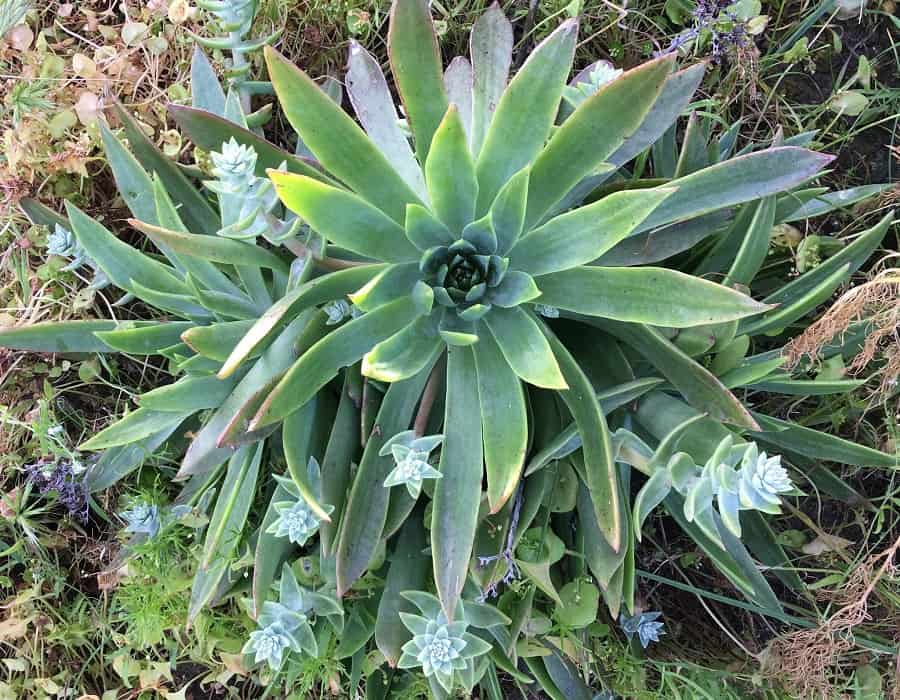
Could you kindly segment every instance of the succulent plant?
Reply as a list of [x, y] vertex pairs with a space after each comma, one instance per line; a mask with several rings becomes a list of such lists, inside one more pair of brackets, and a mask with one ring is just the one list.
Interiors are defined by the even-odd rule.
[[384, 486], [388, 488], [399, 485], [405, 485], [411, 498], [415, 499], [419, 496], [422, 486], [423, 480], [441, 478], [442, 474], [429, 464], [429, 454], [440, 445], [443, 440], [443, 435], [416, 437], [415, 431], [405, 431], [396, 435], [386, 442], [380, 451], [380, 456], [391, 454], [394, 458], [396, 466], [388, 475], [384, 482]]
[[662, 614], [661, 612], [646, 612], [627, 617], [623, 615], [620, 618], [620, 625], [627, 638], [630, 640], [636, 635], [641, 646], [646, 649], [650, 643], [659, 641], [659, 636], [664, 634], [663, 629], [664, 623], [656, 621]]
[[[784, 285], [789, 260], [766, 262], [773, 227], [831, 211], [882, 191], [879, 185], [830, 194], [810, 183], [832, 158], [806, 149], [810, 133], [736, 149], [737, 127], [714, 136], [710, 121], [689, 114], [679, 147], [674, 136], [704, 72], [702, 63], [677, 70], [671, 54], [619, 74], [597, 69], [569, 81], [578, 26], [570, 19], [545, 39], [511, 78], [512, 27], [496, 5], [475, 22], [471, 59], [459, 56], [445, 70], [425, 0], [394, 0], [388, 41], [393, 79], [403, 103], [399, 111], [378, 62], [359, 45], [351, 45], [345, 85], [357, 118], [278, 52], [265, 52], [272, 86], [298, 140], [288, 151], [256, 134], [237, 97], [206, 80], [194, 89], [194, 107], [171, 106], [172, 115], [198, 148], [218, 154], [215, 202], [158, 151], [124, 110], [115, 108], [133, 155], [106, 126], [102, 138], [123, 198], [158, 254], [139, 251], [69, 203], [65, 218], [27, 199], [22, 205], [36, 223], [64, 225], [115, 286], [161, 311], [158, 321], [50, 323], [0, 330], [0, 346], [42, 351], [158, 355], [178, 379], [138, 397], [138, 407], [79, 447], [102, 453], [85, 477], [91, 490], [103, 489], [142, 464], [148, 455], [189, 435], [176, 480], [183, 483], [178, 505], [214, 499], [192, 594], [190, 617], [221, 597], [252, 567], [250, 614], [263, 621], [273, 581], [284, 562], [306, 562], [296, 573], [346, 599], [351, 655], [372, 639], [391, 666], [398, 664], [411, 635], [397, 616], [433, 589], [423, 635], [466, 621], [493, 649], [453, 674], [451, 686], [472, 689], [492, 666], [517, 669], [522, 628], [492, 606], [467, 602], [510, 585], [527, 588], [536, 605], [563, 606], [557, 576], [586, 565], [614, 618], [634, 610], [635, 551], [645, 519], [660, 504], [742, 594], [764, 611], [781, 607], [753, 555], [798, 589], [804, 584], [783, 571], [786, 556], [761, 516], [788, 487], [779, 465], [756, 452], [779, 453], [795, 480], [828, 481], [814, 465], [835, 451], [846, 464], [895, 466], [896, 457], [752, 410], [756, 394], [842, 393], [857, 387], [855, 380], [815, 381], [803, 365], [785, 371], [780, 346], [808, 315], [865, 263], [892, 224], [890, 214], [812, 269]], [[276, 664], [293, 646], [284, 624], [261, 627], [248, 651]], [[271, 216], [279, 233], [257, 237], [253, 226]], [[556, 656], [527, 651], [521, 658], [535, 668]], [[242, 220], [254, 236], [217, 235]], [[447, 695], [445, 674], [430, 685], [439, 698]], [[373, 610], [351, 593], [362, 590], [378, 603]], [[632, 504], [630, 482], [648, 478]], [[196, 75], [208, 76], [206, 60], [196, 56]], [[432, 649], [422, 636], [413, 658]], [[266, 176], [281, 202], [272, 204]]]

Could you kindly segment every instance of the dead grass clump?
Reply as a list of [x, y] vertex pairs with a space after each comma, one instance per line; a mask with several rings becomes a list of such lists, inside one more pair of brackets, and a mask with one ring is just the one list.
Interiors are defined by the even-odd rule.
[[[879, 377], [879, 386], [872, 397], [877, 400], [889, 396], [895, 388], [900, 377], [900, 271], [896, 267], [883, 270], [868, 281], [845, 292], [821, 318], [807, 328], [805, 332], [791, 341], [785, 348], [788, 365], [794, 368], [805, 357], [814, 361], [825, 345], [845, 333], [857, 323], [864, 322], [867, 327], [867, 332], [861, 349], [848, 366], [849, 374], [858, 374], [879, 357], [882, 361], [873, 376]], [[889, 258], [896, 258], [899, 254], [892, 254]]]
[[816, 628], [796, 631], [777, 638], [769, 644], [763, 670], [767, 675], [780, 681], [799, 698], [820, 699], [835, 697], [831, 678], [840, 658], [856, 646], [853, 636], [853, 629], [871, 618], [869, 610], [870, 599], [879, 582], [886, 577], [891, 578], [898, 575], [900, 568], [895, 560], [900, 546], [900, 537], [888, 549], [871, 557], [854, 570], [840, 590], [831, 596], [833, 602], [841, 607]]

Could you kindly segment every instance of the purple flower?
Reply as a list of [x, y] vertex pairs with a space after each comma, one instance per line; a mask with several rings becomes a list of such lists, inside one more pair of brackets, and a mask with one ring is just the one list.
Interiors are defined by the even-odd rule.
[[84, 464], [76, 460], [59, 460], [55, 461], [42, 461], [24, 466], [28, 481], [36, 487], [42, 496], [55, 493], [59, 502], [66, 508], [70, 516], [75, 518], [83, 523], [87, 522], [89, 511], [89, 492], [82, 476], [85, 470]]

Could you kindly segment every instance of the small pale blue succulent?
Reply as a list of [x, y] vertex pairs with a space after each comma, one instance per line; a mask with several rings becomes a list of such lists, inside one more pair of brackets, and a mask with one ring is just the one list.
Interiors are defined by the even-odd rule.
[[413, 635], [412, 639], [403, 646], [398, 668], [404, 669], [421, 667], [425, 677], [434, 677], [447, 692], [452, 692], [455, 682], [454, 674], [469, 667], [474, 659], [488, 652], [491, 648], [490, 643], [466, 631], [469, 625], [465, 618], [462, 603], [453, 622], [448, 621], [436, 597], [422, 592], [404, 592], [403, 596], [415, 604], [424, 615], [418, 615], [401, 612], [400, 616], [403, 623]]
[[261, 236], [274, 243], [280, 243], [294, 237], [300, 229], [302, 223], [297, 217], [283, 221], [274, 215], [273, 211], [280, 209], [279, 199], [270, 180], [256, 176], [257, 153], [251, 146], [239, 144], [233, 137], [222, 145], [220, 151], [209, 154], [213, 164], [212, 173], [217, 179], [205, 182], [207, 188], [218, 194], [223, 226], [217, 233], [221, 236], [240, 240], [251, 239]]
[[431, 452], [440, 445], [444, 438], [443, 435], [416, 437], [415, 431], [404, 431], [394, 436], [385, 443], [379, 453], [382, 456], [392, 455], [395, 461], [396, 466], [388, 475], [384, 482], [384, 487], [388, 488], [399, 485], [405, 485], [411, 497], [417, 499], [421, 491], [423, 480], [428, 479], [438, 479], [442, 477], [441, 473], [429, 464], [428, 460]]
[[129, 509], [117, 514], [124, 520], [126, 524], [124, 531], [131, 534], [145, 534], [150, 538], [154, 537], [159, 531], [161, 526], [161, 519], [159, 509], [157, 505], [145, 502], [138, 502]]
[[582, 80], [573, 86], [565, 86], [563, 94], [563, 98], [575, 109], [588, 98], [597, 92], [605, 85], [616, 79], [623, 73], [623, 69], [617, 69], [610, 62], [601, 60], [597, 62], [587, 75], [587, 80]]
[[326, 325], [336, 325], [351, 317], [352, 313], [352, 309], [350, 303], [343, 299], [338, 299], [325, 304], [322, 308], [327, 317]]
[[47, 254], [68, 258], [72, 261], [61, 269], [65, 271], [73, 271], [85, 266], [90, 267], [95, 273], [88, 289], [102, 289], [110, 285], [108, 277], [103, 273], [81, 245], [73, 233], [57, 223], [52, 233], [48, 236], [47, 245]]
[[287, 537], [290, 542], [302, 546], [318, 531], [321, 522], [326, 519], [334, 509], [332, 505], [322, 504], [313, 499], [321, 499], [321, 475], [319, 463], [311, 456], [307, 466], [306, 483], [301, 485], [307, 497], [301, 492], [301, 488], [292, 478], [276, 477], [277, 481], [295, 498], [291, 501], [279, 501], [273, 504], [279, 517], [265, 530], [268, 534], [273, 534], [277, 537]]
[[249, 640], [242, 650], [244, 654], [254, 654], [254, 663], [266, 662], [273, 671], [280, 669], [283, 663], [285, 652], [289, 650], [300, 650], [295, 648], [296, 641], [279, 624], [272, 624], [264, 628], [256, 630], [250, 633]]
[[293, 502], [279, 502], [273, 505], [280, 516], [265, 532], [273, 534], [277, 537], [287, 537], [291, 542], [301, 546], [317, 532], [321, 521], [303, 499]]
[[731, 437], [725, 437], [698, 477], [691, 480], [685, 499], [685, 515], [690, 521], [704, 515], [715, 498], [722, 521], [735, 536], [741, 536], [740, 510], [756, 510], [771, 514], [780, 514], [781, 494], [792, 491], [794, 487], [789, 476], [781, 464], [781, 456], [769, 456], [764, 452], [760, 453], [755, 443], [733, 446]]
[[286, 654], [291, 651], [304, 652], [314, 657], [318, 656], [318, 647], [313, 629], [313, 615], [342, 617], [342, 609], [334, 599], [316, 592], [304, 590], [299, 584], [290, 566], [284, 563], [279, 588], [279, 601], [265, 601], [257, 621], [259, 628], [251, 633], [241, 653], [253, 655], [255, 663], [267, 663], [273, 671], [279, 670], [284, 662]]
[[627, 638], [631, 640], [636, 634], [642, 647], [646, 649], [650, 643], [659, 641], [659, 636], [666, 633], [663, 631], [664, 623], [655, 621], [663, 614], [660, 612], [646, 612], [627, 617], [623, 613], [620, 617], [620, 625]]

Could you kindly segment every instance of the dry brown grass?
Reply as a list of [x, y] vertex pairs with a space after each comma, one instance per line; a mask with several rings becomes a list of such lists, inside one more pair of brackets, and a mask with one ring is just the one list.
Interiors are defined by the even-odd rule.
[[[844, 585], [829, 597], [839, 609], [814, 629], [795, 631], [777, 638], [769, 646], [764, 669], [767, 675], [777, 679], [798, 697], [818, 700], [835, 697], [831, 679], [834, 668], [846, 659], [845, 655], [856, 647], [853, 635], [854, 628], [873, 617], [870, 613], [870, 601], [880, 581], [896, 577], [900, 571], [900, 566], [896, 560], [900, 542], [899, 537], [887, 550], [873, 555], [851, 573]], [[898, 689], [895, 684], [892, 696], [897, 697]]]

